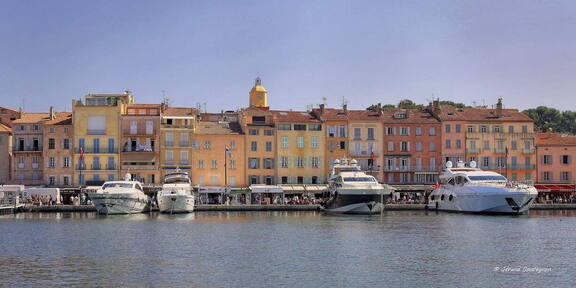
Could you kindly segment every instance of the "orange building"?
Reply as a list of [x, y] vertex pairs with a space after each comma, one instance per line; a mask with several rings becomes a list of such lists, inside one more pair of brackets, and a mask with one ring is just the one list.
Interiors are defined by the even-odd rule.
[[236, 122], [214, 121], [199, 121], [195, 132], [192, 136], [192, 183], [201, 187], [209, 186], [218, 187], [246, 187], [244, 147], [244, 139], [240, 125]]
[[576, 136], [571, 136], [554, 133], [537, 133], [536, 144], [538, 163], [537, 183], [548, 184], [546, 183], [576, 184], [576, 164], [573, 159], [576, 159]]
[[6, 184], [10, 181], [11, 177], [12, 150], [12, 129], [4, 124], [0, 123], [0, 159], [4, 159], [0, 163], [0, 185]]
[[337, 109], [325, 108], [324, 104], [321, 104], [319, 108], [312, 111], [319, 120], [325, 125], [325, 144], [324, 175], [329, 175], [333, 167], [334, 160], [345, 158], [349, 158], [348, 147], [348, 112], [342, 109]]
[[246, 183], [250, 184], [262, 184], [273, 185], [277, 183], [276, 178], [277, 173], [276, 158], [276, 136], [274, 115], [269, 110], [253, 107], [241, 110], [239, 117], [240, 124], [244, 135], [244, 143], [246, 159], [245, 167], [246, 175]]
[[448, 161], [455, 163], [466, 160], [466, 131], [467, 123], [463, 113], [465, 109], [447, 105], [439, 105], [439, 101], [436, 100], [428, 107], [427, 111], [437, 119], [442, 122], [442, 127], [440, 132], [441, 138], [441, 148], [442, 166]]
[[43, 173], [44, 175], [44, 184], [48, 186], [55, 186], [64, 187], [72, 185], [73, 175], [74, 171], [73, 166], [73, 138], [72, 113], [67, 112], [57, 113], [51, 107], [50, 115], [50, 119], [44, 123], [43, 132], [43, 143], [45, 164]]
[[150, 184], [161, 183], [159, 167], [160, 155], [159, 143], [160, 137], [160, 116], [161, 104], [128, 104], [126, 111], [122, 116], [121, 133], [121, 149], [120, 153], [121, 169], [121, 175], [128, 173], [135, 179], [145, 184]]
[[348, 128], [348, 153], [350, 157], [356, 159], [363, 170], [377, 178], [380, 182], [384, 181], [382, 172], [383, 162], [383, 142], [384, 138], [383, 134], [382, 111], [358, 110], [347, 110], [345, 105], [343, 111], [347, 113], [349, 121]]
[[191, 144], [192, 134], [195, 132], [197, 119], [197, 111], [193, 108], [171, 107], [163, 107], [161, 111], [160, 134], [160, 157], [161, 177], [163, 177], [172, 170], [179, 169], [190, 173], [191, 177], [192, 160], [191, 158], [192, 150]]

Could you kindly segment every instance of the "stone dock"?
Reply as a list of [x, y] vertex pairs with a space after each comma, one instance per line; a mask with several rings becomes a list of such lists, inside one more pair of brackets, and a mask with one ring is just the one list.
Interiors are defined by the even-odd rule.
[[[194, 210], [198, 212], [207, 211], [317, 211], [321, 210], [320, 205], [197, 205]], [[96, 212], [95, 207], [91, 205], [81, 205], [77, 206], [73, 205], [55, 205], [51, 206], [42, 205], [38, 206], [26, 206], [19, 210], [26, 212]], [[576, 203], [572, 203], [568, 204], [536, 204], [530, 209], [535, 210], [576, 210]], [[384, 210], [393, 211], [425, 210], [425, 204], [387, 204]], [[14, 209], [6, 210], [7, 213], [12, 213]]]

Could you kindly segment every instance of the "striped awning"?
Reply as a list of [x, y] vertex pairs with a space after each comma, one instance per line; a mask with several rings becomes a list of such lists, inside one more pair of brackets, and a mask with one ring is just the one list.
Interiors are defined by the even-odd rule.
[[576, 184], [537, 184], [533, 186], [538, 190], [539, 193], [576, 193]]

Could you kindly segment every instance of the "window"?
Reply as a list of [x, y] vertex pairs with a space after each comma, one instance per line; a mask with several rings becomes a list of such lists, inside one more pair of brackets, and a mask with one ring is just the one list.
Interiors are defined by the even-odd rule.
[[165, 136], [165, 146], [170, 147], [172, 147], [174, 144], [173, 140], [174, 138], [172, 133], [166, 133]]
[[568, 171], [565, 171], [561, 172], [561, 180], [564, 181], [569, 181], [570, 179], [570, 173]]
[[53, 138], [49, 138], [48, 141], [48, 149], [55, 149], [55, 139]]
[[436, 150], [436, 144], [433, 142], [432, 141], [429, 145], [429, 151], [431, 152], [435, 152]]
[[100, 140], [99, 138], [95, 138], [94, 140], [93, 138], [93, 152], [96, 153], [100, 153], [100, 149], [98, 148], [100, 148], [99, 143], [100, 145]]
[[393, 127], [386, 127], [386, 135], [394, 135], [395, 133], [395, 128]]
[[264, 169], [273, 169], [274, 167], [274, 159], [270, 158], [265, 158], [263, 163]]
[[249, 158], [249, 168], [252, 169], [259, 169], [259, 158]]
[[475, 131], [475, 126], [470, 126], [472, 125], [468, 126], [467, 127], [467, 132], [472, 133], [476, 132]]
[[54, 184], [55, 186], [55, 177], [53, 176], [49, 176], [49, 185], [53, 186]]
[[461, 124], [455, 124], [455, 132], [457, 133], [461, 133]]
[[490, 142], [488, 141], [483, 141], [483, 149], [488, 150], [490, 149]]
[[166, 119], [166, 124], [169, 125], [173, 125], [173, 119]]
[[204, 160], [198, 160], [197, 165], [198, 169], [204, 169]]
[[218, 180], [217, 176], [212, 176], [210, 177], [211, 181], [211, 185], [216, 185], [218, 184]]
[[361, 128], [354, 128], [354, 140], [361, 140]]
[[451, 125], [449, 124], [445, 124], [445, 131], [446, 133], [450, 133], [451, 131]]
[[528, 126], [524, 125], [523, 127], [522, 125], [522, 132], [524, 133], [528, 133]]
[[20, 125], [19, 128], [20, 131], [25, 131], [26, 130], [26, 126], [24, 125]]
[[130, 124], [130, 134], [133, 135], [137, 134], [137, 121], [131, 121]]
[[63, 185], [66, 186], [70, 185], [70, 177], [68, 176], [63, 176]]
[[345, 150], [346, 148], [346, 142], [344, 141], [340, 141], [339, 146], [339, 147], [341, 150]]
[[561, 158], [561, 163], [564, 164], [570, 164], [570, 156], [568, 155], [562, 155]]
[[232, 187], [236, 186], [235, 183], [235, 178], [234, 176], [230, 176], [229, 178], [228, 185]]
[[422, 142], [416, 142], [416, 150], [417, 152], [421, 152], [423, 149], [423, 147]]
[[289, 167], [288, 158], [289, 157], [283, 156], [280, 158], [281, 162], [281, 168], [287, 168]]
[[193, 140], [192, 143], [192, 148], [197, 150], [200, 149], [200, 144], [198, 140]]
[[100, 162], [100, 158], [98, 157], [93, 157], [92, 162], [92, 169], [95, 170], [100, 170], [101, 168]]
[[265, 129], [267, 130], [264, 130], [264, 135], [269, 136], [273, 136], [274, 134], [274, 130], [269, 129]]
[[457, 149], [461, 149], [462, 147], [462, 143], [460, 139], [456, 140], [456, 147]]
[[108, 153], [115, 153], [115, 147], [114, 138], [109, 138], [108, 141]]
[[496, 167], [501, 168], [503, 168], [505, 165], [505, 157], [495, 157], [496, 163]]
[[421, 136], [422, 134], [422, 128], [420, 127], [415, 127], [415, 135], [417, 136]]
[[304, 168], [305, 165], [304, 160], [305, 162], [304, 157], [296, 157], [296, 168]]
[[266, 117], [264, 116], [253, 116], [252, 118], [252, 122], [255, 123], [265, 123], [266, 121]]
[[435, 136], [436, 134], [436, 128], [434, 127], [430, 127], [429, 130], [429, 136]]
[[148, 135], [152, 135], [153, 133], [153, 121], [149, 120], [147, 120], [146, 123], [146, 134]]
[[508, 126], [508, 132], [510, 133], [514, 133], [514, 126], [510, 126], [512, 125]]
[[375, 140], [374, 132], [374, 128], [367, 128], [367, 139], [370, 140]]
[[63, 168], [69, 168], [70, 166], [70, 158], [68, 157], [63, 157]]
[[282, 136], [281, 139], [281, 147], [284, 148], [288, 148], [288, 137], [286, 136]]
[[502, 131], [501, 126], [494, 126], [493, 128], [493, 132], [498, 133], [500, 133]]
[[297, 131], [305, 131], [306, 129], [306, 125], [304, 124], [294, 124], [293, 127], [294, 125], [294, 130]]
[[392, 141], [388, 141], [388, 146], [387, 144], [388, 151], [394, 151], [394, 142]]
[[[513, 140], [512, 142], [511, 140], [511, 150], [517, 150], [517, 141]], [[511, 126], [509, 127], [514, 127], [512, 126]]]
[[249, 131], [249, 135], [259, 135], [259, 130], [257, 129], [250, 129]]
[[311, 139], [311, 147], [314, 148], [319, 148], [318, 140], [318, 136], [312, 136]]
[[311, 160], [311, 167], [314, 168], [319, 168], [319, 157], [312, 157]]
[[188, 151], [180, 151], [180, 164], [184, 164], [184, 165], [188, 164]]
[[70, 139], [66, 138], [67, 139], [63, 139], [62, 145], [63, 149], [67, 150], [70, 149]]
[[265, 144], [265, 148], [266, 152], [272, 152], [272, 143], [271, 141], [267, 141]]
[[257, 141], [251, 141], [251, 151], [256, 152], [257, 150]]
[[105, 116], [88, 116], [87, 127], [87, 134], [90, 135], [104, 135], [105, 133], [105, 124], [106, 120]]
[[451, 140], [447, 139], [445, 142], [445, 148], [450, 149], [451, 147]]
[[304, 148], [304, 137], [302, 136], [298, 136], [297, 139], [297, 148]]
[[211, 169], [217, 169], [217, 160], [211, 160]]
[[551, 155], [542, 155], [542, 163], [545, 164], [552, 164], [552, 159]]
[[277, 129], [280, 130], [291, 130], [291, 124], [278, 124]]
[[229, 143], [229, 147], [230, 149], [234, 149], [236, 148], [235, 141], [236, 140], [231, 140]]
[[482, 165], [483, 163], [483, 167], [489, 167], [490, 163], [490, 158], [488, 157], [483, 157], [482, 160], [483, 160]]
[[401, 152], [402, 151], [404, 152], [409, 151], [409, 142], [403, 141], [400, 142], [401, 146], [400, 144], [401, 148]]
[[211, 141], [209, 140], [205, 140], [204, 147], [204, 149], [210, 150], [211, 148]]
[[108, 158], [108, 162], [107, 166], [108, 170], [115, 170], [115, 158], [113, 156], [109, 156]]
[[309, 124], [308, 127], [309, 130], [312, 131], [319, 131], [323, 130], [321, 128], [321, 124]]
[[180, 146], [183, 147], [188, 147], [189, 143], [189, 134], [187, 133], [180, 133]]
[[203, 186], [204, 184], [204, 176], [198, 176], [198, 184], [199, 186]]
[[543, 173], [543, 180], [546, 181], [551, 181], [552, 179], [552, 177], [551, 172], [547, 171], [546, 171], [544, 172]]
[[49, 157], [48, 160], [49, 160], [48, 163], [48, 168], [55, 168], [55, 158], [53, 157]]
[[281, 184], [288, 184], [288, 177], [286, 176], [282, 176], [281, 179]]
[[485, 133], [488, 132], [488, 127], [484, 125], [480, 126], [480, 131], [481, 133]]
[[167, 152], [166, 150], [166, 164], [172, 164], [174, 160], [173, 157], [174, 159], [173, 155], [173, 151], [168, 150]]

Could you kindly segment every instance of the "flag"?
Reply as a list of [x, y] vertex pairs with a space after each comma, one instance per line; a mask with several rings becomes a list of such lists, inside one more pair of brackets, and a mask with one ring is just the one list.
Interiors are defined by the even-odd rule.
[[440, 188], [440, 184], [438, 183], [437, 182], [434, 186], [434, 189], [436, 189]]
[[225, 151], [228, 157], [232, 157], [232, 154], [230, 148], [227, 146], [225, 146]]

